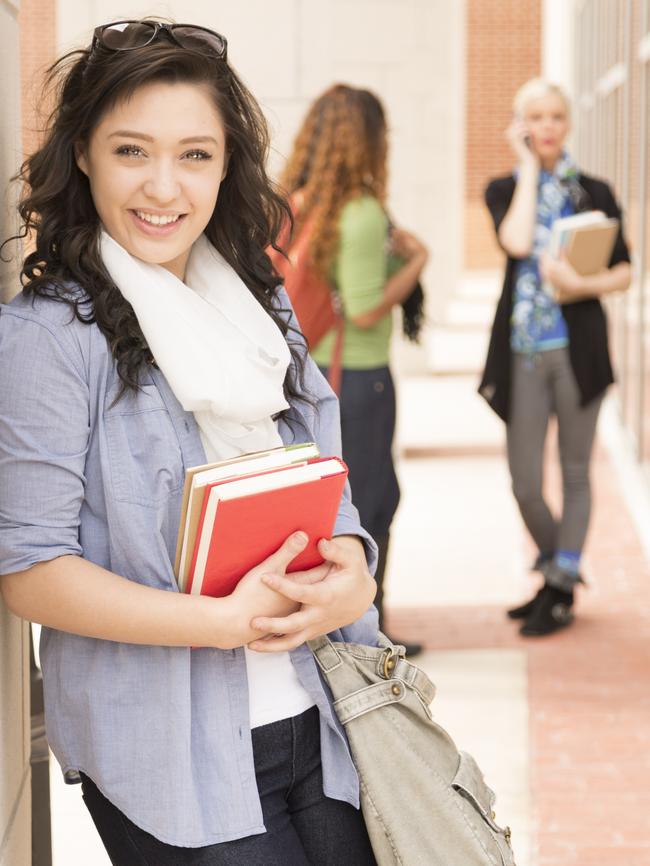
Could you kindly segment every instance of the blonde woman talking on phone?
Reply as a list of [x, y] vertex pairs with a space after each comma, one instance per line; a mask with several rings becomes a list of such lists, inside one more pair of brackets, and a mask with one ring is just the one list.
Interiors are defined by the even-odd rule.
[[[608, 184], [582, 173], [563, 146], [570, 127], [570, 105], [561, 88], [537, 78], [519, 88], [514, 100], [514, 116], [506, 134], [517, 163], [513, 173], [490, 181], [485, 195], [499, 243], [508, 255], [503, 290], [497, 306], [480, 392], [506, 424], [508, 459], [514, 493], [524, 521], [539, 551], [534, 567], [542, 573], [545, 582], [532, 600], [507, 612], [510, 618], [524, 621], [520, 630], [525, 637], [547, 635], [573, 622], [574, 589], [580, 581], [580, 562], [590, 515], [589, 464], [597, 418], [604, 391], [614, 381], [608, 350], [607, 324], [600, 296], [627, 289], [632, 275], [621, 223], [608, 267], [591, 276], [581, 276], [563, 255], [557, 260], [547, 252], [553, 221], [580, 211], [597, 210], [621, 221], [621, 211]], [[553, 516], [542, 494], [544, 444], [550, 415], [557, 416], [564, 503], [560, 517]], [[551, 285], [552, 292], [544, 291], [543, 284]]]

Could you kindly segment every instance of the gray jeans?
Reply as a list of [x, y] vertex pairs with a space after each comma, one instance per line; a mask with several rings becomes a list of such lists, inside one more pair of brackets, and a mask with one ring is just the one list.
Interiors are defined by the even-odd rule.
[[[551, 556], [559, 550], [580, 552], [584, 545], [591, 509], [589, 466], [596, 424], [602, 398], [597, 398], [584, 407], [580, 407], [579, 392], [570, 363], [568, 349], [556, 349], [529, 356], [513, 353], [510, 416], [507, 426], [507, 452], [514, 493], [526, 526], [542, 554]], [[561, 517], [556, 521], [542, 496], [544, 446], [549, 419], [552, 414], [557, 415], [560, 457], [563, 483], [563, 505]], [[577, 579], [553, 567], [546, 575], [547, 581], [563, 589], [570, 589]]]

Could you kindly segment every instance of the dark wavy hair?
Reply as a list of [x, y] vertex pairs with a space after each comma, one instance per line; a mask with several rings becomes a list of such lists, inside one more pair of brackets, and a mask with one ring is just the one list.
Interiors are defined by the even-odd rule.
[[194, 83], [208, 86], [225, 128], [228, 170], [219, 190], [217, 204], [204, 233], [231, 266], [288, 340], [292, 358], [284, 385], [285, 396], [312, 402], [304, 390], [305, 347], [297, 331], [290, 340], [290, 328], [274, 300], [280, 281], [265, 251], [276, 239], [283, 223], [291, 215], [287, 204], [268, 177], [265, 168], [270, 136], [260, 107], [227, 61], [211, 56], [209, 52], [177, 46], [164, 37], [144, 47], [128, 51], [112, 51], [100, 45], [77, 50], [63, 56], [48, 69], [46, 84], [55, 94], [55, 107], [50, 116], [43, 145], [25, 161], [15, 179], [24, 183], [19, 209], [21, 222], [18, 234], [8, 240], [28, 238], [36, 244], [22, 264], [21, 279], [24, 294], [52, 298], [70, 305], [79, 321], [96, 324], [107, 339], [122, 385], [120, 396], [128, 389], [137, 389], [141, 369], [155, 361], [132, 308], [108, 275], [99, 254], [100, 221], [91, 196], [88, 179], [75, 162], [75, 148], [84, 148], [103, 115], [142, 86], [153, 82]]

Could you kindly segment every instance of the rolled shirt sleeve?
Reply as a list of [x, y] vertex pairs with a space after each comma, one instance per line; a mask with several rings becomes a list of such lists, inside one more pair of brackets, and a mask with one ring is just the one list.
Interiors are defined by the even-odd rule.
[[85, 488], [85, 462], [89, 439], [89, 392], [80, 352], [74, 357], [75, 342], [46, 322], [39, 322], [37, 318], [5, 306], [0, 309], [0, 491], [0, 574], [23, 571], [38, 563], [64, 555], [82, 555], [79, 537], [80, 512]]

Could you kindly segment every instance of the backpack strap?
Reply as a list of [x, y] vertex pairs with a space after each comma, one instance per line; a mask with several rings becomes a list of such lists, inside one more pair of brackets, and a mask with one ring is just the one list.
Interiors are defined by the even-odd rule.
[[335, 339], [330, 364], [328, 370], [328, 381], [330, 386], [337, 396], [340, 395], [342, 372], [342, 360], [344, 340], [345, 324], [345, 320], [340, 307], [340, 302], [337, 295], [333, 293], [333, 305], [338, 306], [337, 313]]

